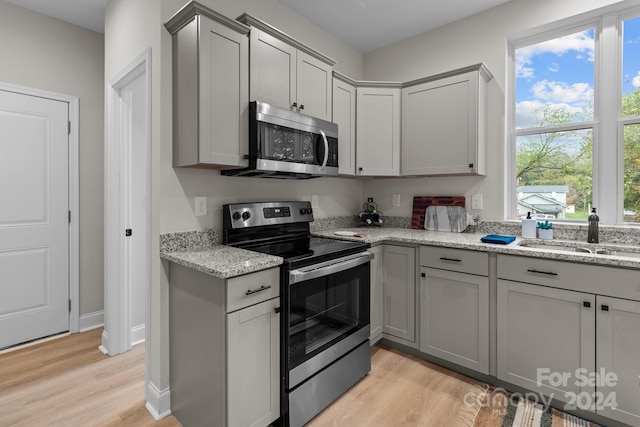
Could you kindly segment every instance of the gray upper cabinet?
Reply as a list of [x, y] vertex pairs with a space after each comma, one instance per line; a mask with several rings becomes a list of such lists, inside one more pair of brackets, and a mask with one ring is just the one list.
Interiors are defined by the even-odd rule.
[[250, 98], [303, 113], [307, 115], [330, 121], [332, 117], [332, 72], [335, 61], [304, 45], [273, 27], [254, 17], [245, 14], [237, 19], [251, 26], [250, 71]]
[[221, 15], [193, 1], [171, 18], [165, 25], [173, 37], [173, 158], [175, 167], [186, 166], [221, 168], [227, 167], [242, 167], [248, 165], [245, 156], [248, 152], [248, 104], [249, 100], [248, 83], [249, 62], [248, 39], [249, 27]]
[[359, 86], [356, 91], [357, 95], [356, 132], [357, 137], [356, 144], [357, 168], [356, 175], [361, 176], [399, 176], [400, 172], [400, 87], [388, 87], [376, 85], [377, 86]]
[[339, 174], [354, 176], [356, 165], [356, 87], [345, 78], [334, 72], [333, 85], [333, 112], [332, 121], [338, 125], [338, 143]]
[[486, 175], [486, 86], [492, 76], [483, 63], [473, 66], [426, 78], [405, 83], [402, 92], [402, 153], [401, 172], [402, 176], [421, 175]]

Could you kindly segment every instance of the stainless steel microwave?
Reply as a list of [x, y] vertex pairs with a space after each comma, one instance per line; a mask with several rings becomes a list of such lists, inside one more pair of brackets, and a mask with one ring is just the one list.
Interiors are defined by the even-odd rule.
[[299, 179], [338, 175], [338, 128], [337, 124], [315, 118], [293, 111], [273, 106], [262, 102], [254, 101], [249, 104], [249, 166], [243, 169], [223, 170], [222, 175]]

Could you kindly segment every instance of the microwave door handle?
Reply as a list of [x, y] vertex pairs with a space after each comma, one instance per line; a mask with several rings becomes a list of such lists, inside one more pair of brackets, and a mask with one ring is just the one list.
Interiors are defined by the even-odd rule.
[[322, 130], [320, 130], [324, 143], [325, 148], [324, 153], [324, 158], [321, 167], [326, 167], [327, 162], [328, 160], [329, 146], [327, 138], [325, 132]]

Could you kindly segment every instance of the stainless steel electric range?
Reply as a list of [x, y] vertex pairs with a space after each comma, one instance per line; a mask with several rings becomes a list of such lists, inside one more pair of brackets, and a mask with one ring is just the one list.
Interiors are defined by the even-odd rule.
[[370, 260], [374, 257], [366, 243], [311, 237], [309, 223], [314, 220], [310, 202], [231, 203], [223, 206], [223, 244], [283, 257], [285, 261], [281, 268], [280, 292], [281, 304], [281, 426], [301, 427], [368, 373], [371, 367], [369, 338], [370, 306]]

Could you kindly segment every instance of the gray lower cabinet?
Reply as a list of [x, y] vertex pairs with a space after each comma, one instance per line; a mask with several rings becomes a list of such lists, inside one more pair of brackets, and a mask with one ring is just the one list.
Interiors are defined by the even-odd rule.
[[497, 375], [500, 379], [555, 398], [568, 404], [567, 409], [588, 409], [612, 419], [631, 425], [640, 425], [640, 341], [637, 336], [640, 329], [640, 280], [636, 270], [506, 255], [498, 255], [497, 308]]
[[371, 260], [370, 267], [370, 343], [373, 345], [382, 338], [383, 326], [383, 259], [383, 245], [371, 247], [370, 251], [374, 254], [374, 258]]
[[383, 303], [384, 309], [382, 330], [386, 338], [407, 344], [414, 343], [416, 339], [415, 317], [416, 309], [416, 249], [412, 247], [385, 244], [383, 251]]
[[546, 395], [569, 404], [579, 396], [591, 396], [595, 388], [579, 380], [580, 372], [595, 373], [595, 295], [499, 279], [497, 285], [497, 375], [500, 379]]
[[[640, 341], [639, 337], [640, 325], [640, 302], [610, 297], [596, 296], [596, 340], [597, 344], [596, 353], [598, 372], [604, 372], [605, 381], [597, 387], [596, 402], [600, 404], [596, 411], [612, 419], [636, 426], [640, 425]], [[615, 408], [607, 403], [616, 403]]]
[[279, 418], [280, 335], [279, 269], [275, 268], [225, 280], [214, 277], [174, 263], [169, 263], [169, 331], [171, 410], [184, 427], [199, 426], [266, 427]]
[[487, 277], [422, 267], [421, 271], [420, 304], [420, 351], [485, 374], [489, 373], [489, 282]]
[[488, 253], [450, 248], [422, 246], [420, 250], [421, 277], [420, 288], [420, 351], [485, 374], [489, 373], [489, 294], [488, 261]]

